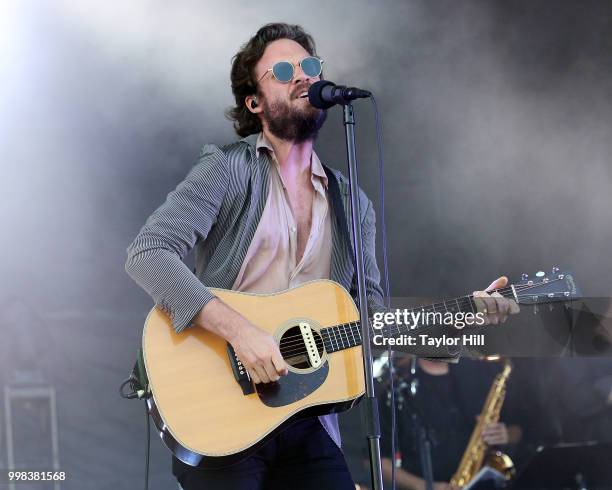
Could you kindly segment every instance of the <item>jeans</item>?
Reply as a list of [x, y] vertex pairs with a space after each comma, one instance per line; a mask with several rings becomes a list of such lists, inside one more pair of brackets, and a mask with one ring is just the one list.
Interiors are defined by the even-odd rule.
[[329, 436], [317, 418], [313, 417], [298, 422], [283, 431], [247, 459], [234, 465], [220, 469], [205, 469], [188, 466], [173, 457], [173, 472], [184, 490], [298, 490], [302, 489], [331, 490], [354, 490], [355, 486], [349, 472], [342, 452]]

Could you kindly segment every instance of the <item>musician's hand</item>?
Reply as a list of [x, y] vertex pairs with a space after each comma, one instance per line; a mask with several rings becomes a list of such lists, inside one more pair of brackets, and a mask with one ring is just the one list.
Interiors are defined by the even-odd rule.
[[256, 383], [266, 383], [278, 381], [278, 379], [288, 373], [288, 367], [280, 352], [278, 345], [272, 335], [256, 326], [251, 324], [247, 324], [238, 329], [230, 339], [228, 339], [236, 354], [247, 370], [252, 379]]
[[500, 293], [496, 292], [490, 294], [488, 292], [505, 287], [509, 280], [504, 275], [496, 280], [484, 291], [476, 291], [473, 293], [474, 299], [478, 312], [484, 313], [485, 324], [496, 324], [505, 322], [509, 314], [515, 314], [519, 312], [520, 308], [514, 299], [503, 297]]
[[489, 446], [496, 445], [503, 445], [508, 444], [509, 440], [509, 434], [506, 424], [499, 422], [501, 423], [493, 423], [487, 424], [483, 427], [482, 436], [483, 441], [487, 443]]

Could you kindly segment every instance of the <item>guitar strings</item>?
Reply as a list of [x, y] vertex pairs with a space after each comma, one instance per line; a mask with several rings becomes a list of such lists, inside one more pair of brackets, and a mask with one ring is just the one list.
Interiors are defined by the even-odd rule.
[[[460, 300], [465, 306], [465, 302], [470, 303], [475, 297], [472, 295], [467, 295], [441, 302], [414, 308], [410, 311], [424, 310], [431, 309], [435, 310], [440, 304], [440, 308], [444, 307], [447, 311], [446, 304], [454, 302], [458, 303]], [[499, 292], [503, 297], [507, 297], [511, 298], [515, 295], [511, 287], [491, 291], [492, 293]], [[541, 282], [542, 283], [535, 283], [531, 285], [521, 285], [515, 286], [514, 290], [518, 292], [537, 287], [543, 284], [547, 284], [547, 282]], [[324, 328], [333, 328], [349, 324], [347, 323]], [[301, 335], [294, 335], [287, 338], [301, 338]], [[555, 279], [548, 282], [549, 283], [561, 280], [562, 279]], [[519, 295], [522, 296], [530, 296], [528, 295]], [[507, 296], [503, 295], [507, 293]], [[354, 323], [353, 321], [348, 323]]]
[[[353, 327], [358, 325], [358, 321], [323, 328], [322, 331], [325, 330], [349, 326], [349, 332], [339, 330], [336, 332], [340, 336], [339, 340], [335, 331], [333, 339], [329, 335], [327, 343], [322, 337], [315, 338], [315, 344], [319, 350], [323, 346], [326, 350], [330, 350], [327, 344], [333, 349], [333, 340], [338, 346], [340, 342], [344, 346], [343, 333], [350, 347], [361, 344], [361, 339], [360, 330], [357, 329], [359, 339], [357, 340], [353, 331]], [[283, 339], [283, 343], [280, 349], [282, 354], [291, 357], [298, 355], [302, 355], [307, 352], [301, 335], [292, 335]], [[512, 286], [491, 291], [491, 294], [496, 292], [500, 294], [504, 297], [514, 297], [515, 293], [522, 292], [529, 289], [561, 280], [561, 278], [557, 278], [549, 281], [544, 281], [537, 283], [519, 285], [512, 288]], [[454, 301], [461, 311], [462, 308], [461, 303], [465, 307], [467, 303], [472, 309], [473, 295], [467, 295], [442, 302], [415, 308], [410, 311], [415, 311], [421, 309], [423, 311], [430, 309], [436, 312], [436, 305], [443, 305], [448, 312], [447, 303]], [[391, 329], [396, 328], [398, 333], [400, 333], [399, 325], [393, 326], [389, 325], [381, 329], [382, 333], [387, 334], [392, 334]], [[526, 294], [516, 294], [517, 297], [527, 297], [532, 295]], [[354, 345], [350, 344], [349, 333], [353, 338]]]
[[[353, 338], [352, 343], [349, 337], [349, 333], [345, 331], [344, 336], [346, 339], [339, 333], [340, 337], [339, 339], [336, 335], [333, 339], [330, 335], [327, 339], [317, 339], [315, 342], [318, 350], [322, 351], [323, 346], [327, 352], [333, 352], [362, 344], [361, 333], [359, 329], [355, 330], [351, 328], [350, 335]], [[307, 354], [304, 344], [300, 341], [298, 341], [296, 346], [295, 344], [283, 345], [280, 350], [284, 357], [294, 357], [294, 356]], [[397, 334], [401, 334], [401, 327], [397, 325], [383, 329], [383, 333], [386, 335], [394, 334], [397, 329]], [[336, 348], [341, 345], [340, 349]], [[405, 332], [408, 333], [409, 329]], [[345, 339], [347, 344], [345, 344]]]
[[[461, 302], [464, 306], [472, 301], [473, 301], [474, 295], [467, 295], [457, 298], [448, 300], [441, 302], [414, 308], [410, 311], [424, 310], [423, 311], [430, 309], [435, 311], [438, 306], [447, 310], [446, 304], [454, 302], [457, 303]], [[492, 293], [499, 292], [503, 297], [513, 297], [514, 293], [511, 287], [491, 291]], [[514, 290], [518, 292], [545, 284], [547, 282], [542, 282], [529, 285], [523, 285], [515, 286]], [[322, 328], [322, 330], [341, 327], [353, 324], [357, 324], [360, 322], [356, 321]], [[299, 340], [303, 337], [299, 335], [292, 335], [283, 339], [295, 339]], [[558, 281], [561, 279], [555, 279], [549, 282]], [[522, 296], [530, 296], [528, 295], [519, 295]], [[507, 296], [503, 295], [507, 293]]]
[[[351, 322], [349, 323], [325, 328], [324, 330], [331, 328], [336, 328], [338, 332], [334, 332], [334, 338], [329, 337], [327, 342], [333, 348], [334, 339], [337, 346], [342, 343], [343, 347], [352, 347], [361, 343], [361, 331], [357, 329], [359, 339], [355, 339], [355, 332], [352, 327], [358, 326], [358, 322]], [[283, 351], [289, 355], [295, 354], [297, 352], [304, 353], [304, 345], [301, 335], [292, 335], [283, 339]], [[398, 334], [402, 332], [399, 325], [390, 325], [381, 329], [383, 334], [391, 334], [395, 328]], [[319, 349], [322, 344], [329, 350], [325, 340], [316, 338], [315, 343]], [[423, 311], [428, 308], [432, 308], [433, 304], [421, 308]], [[535, 286], [527, 286], [522, 288], [522, 290], [531, 288]], [[458, 297], [456, 301], [459, 307], [461, 308]], [[346, 327], [342, 330], [337, 329], [339, 326]], [[345, 346], [345, 337], [349, 346]], [[352, 344], [349, 335], [353, 338]], [[530, 296], [524, 294], [520, 297]], [[348, 325], [349, 331], [345, 331]], [[466, 299], [460, 300], [465, 303]], [[469, 300], [471, 297], [465, 297]], [[291, 349], [297, 348], [297, 351]], [[435, 306], [433, 309], [435, 313]]]
[[[297, 355], [294, 353], [304, 353], [305, 349], [301, 335], [294, 335], [284, 338], [293, 342], [283, 342], [283, 351], [289, 355]], [[352, 345], [348, 336], [349, 332], [353, 338], [353, 342], [357, 342], [353, 330], [353, 326], [357, 326], [359, 322], [349, 322], [351, 323], [338, 325], [330, 327], [325, 327], [324, 329], [343, 327], [349, 326], [350, 332], [338, 330], [337, 334], [341, 337], [338, 339], [335, 331], [334, 333], [334, 339], [337, 345], [341, 342], [344, 348], [344, 342], [343, 333], [350, 346], [358, 345], [358, 343]], [[472, 307], [470, 303], [474, 295], [468, 295], [444, 302], [431, 305], [427, 305], [420, 308], [422, 310], [433, 309], [434, 313], [437, 304], [443, 304], [447, 311], [446, 303], [455, 301], [461, 310], [460, 301], [462, 302], [464, 307], [466, 302]], [[547, 283], [543, 282], [526, 285], [515, 286], [514, 291], [522, 291]], [[514, 292], [511, 287], [491, 291], [493, 292], [506, 293], [509, 297], [514, 296]], [[383, 333], [390, 334], [392, 329], [396, 328], [398, 333], [400, 333], [400, 327], [390, 325], [381, 329]], [[321, 343], [327, 348], [324, 340], [316, 339], [315, 342], [319, 350]], [[328, 339], [333, 349], [333, 342], [330, 335]], [[551, 282], [561, 280], [554, 278]], [[520, 297], [530, 296], [524, 294]], [[361, 342], [361, 337], [359, 334], [359, 342]], [[297, 347], [297, 350], [291, 350]], [[420, 309], [416, 308], [412, 311]], [[358, 334], [361, 331], [357, 330]]]

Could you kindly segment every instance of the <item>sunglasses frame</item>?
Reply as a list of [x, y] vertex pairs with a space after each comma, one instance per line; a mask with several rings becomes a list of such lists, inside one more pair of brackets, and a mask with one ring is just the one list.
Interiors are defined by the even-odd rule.
[[[320, 72], [316, 75], [306, 75], [309, 77], [321, 76], [324, 60], [316, 56], [307, 56], [301, 60], [296, 64], [290, 61], [286, 60], [279, 60], [260, 77], [257, 83], [260, 83], [263, 78], [271, 71], [273, 76], [279, 83], [289, 83], [294, 78], [295, 74], [295, 67], [299, 65], [303, 72], [302, 61], [313, 58], [317, 59], [320, 63]], [[286, 81], [279, 80], [276, 76], [274, 72], [274, 67], [280, 63], [287, 63], [291, 65], [292, 69], [292, 74], [290, 79]]]

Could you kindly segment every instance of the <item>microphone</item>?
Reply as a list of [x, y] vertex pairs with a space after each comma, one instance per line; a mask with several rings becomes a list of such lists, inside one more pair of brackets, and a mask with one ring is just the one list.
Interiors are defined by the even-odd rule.
[[348, 87], [334, 84], [333, 82], [326, 80], [321, 80], [311, 85], [308, 91], [308, 96], [310, 104], [320, 109], [327, 109], [337, 104], [344, 105], [348, 104], [349, 102], [358, 98], [366, 98], [371, 96], [371, 92], [354, 87]]

